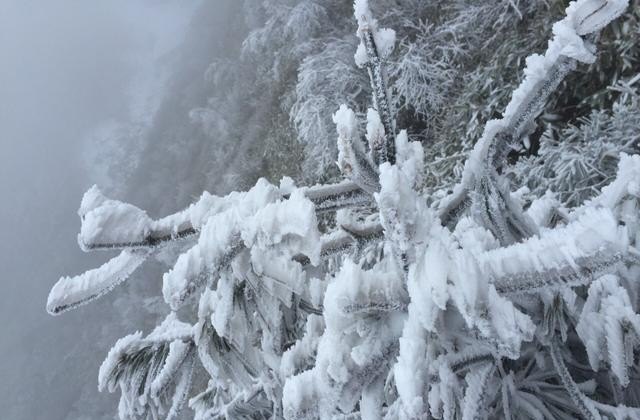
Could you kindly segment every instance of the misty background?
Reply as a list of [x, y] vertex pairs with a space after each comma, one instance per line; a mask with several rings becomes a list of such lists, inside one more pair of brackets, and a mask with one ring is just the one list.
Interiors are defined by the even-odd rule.
[[[183, 207], [204, 189], [214, 190], [211, 172], [204, 178], [198, 175], [203, 167], [187, 162], [209, 140], [191, 121], [189, 109], [206, 103], [207, 87], [204, 74], [211, 61], [239, 43], [233, 33], [245, 31], [234, 1], [120, 0], [85, 1], [81, 0], [0, 0], [0, 218], [3, 227], [0, 245], [1, 288], [0, 299], [0, 404], [3, 420], [114, 419], [118, 395], [97, 392], [97, 369], [116, 339], [139, 329], [148, 330], [163, 309], [159, 309], [160, 270], [155, 277], [141, 274], [115, 292], [87, 306], [54, 318], [45, 313], [48, 291], [61, 275], [74, 275], [104, 263], [110, 256], [104, 253], [86, 254], [79, 250], [76, 239], [80, 224], [76, 213], [83, 192], [97, 183], [106, 193], [118, 199], [132, 201], [156, 216]], [[149, 284], [148, 278], [158, 278], [156, 284]], [[178, 149], [184, 149], [179, 160], [176, 156]], [[148, 281], [136, 283], [143, 276]]]
[[[217, 194], [249, 189], [260, 175], [275, 183], [285, 174], [306, 185], [338, 179], [333, 112], [344, 102], [363, 116], [371, 102], [368, 74], [355, 66], [353, 55], [357, 45], [351, 0], [303, 1], [289, 0], [0, 0], [0, 269], [0, 420], [103, 420], [116, 418], [118, 394], [97, 393], [98, 367], [116, 340], [139, 329], [147, 333], [169, 311], [161, 297], [162, 275], [176, 255], [161, 254], [111, 293], [85, 306], [53, 318], [44, 311], [49, 290], [61, 276], [75, 275], [102, 264], [112, 256], [109, 252], [82, 253], [75, 239], [81, 225], [76, 212], [84, 192], [95, 183], [108, 196], [140, 206], [155, 218], [184, 208], [205, 190]], [[427, 173], [433, 191], [452, 185], [460, 173], [467, 153], [483, 129], [485, 121], [500, 113], [518, 83], [523, 57], [546, 47], [552, 23], [558, 20], [567, 2], [515, 2], [493, 1], [433, 2], [392, 0], [376, 2], [383, 25], [398, 30], [391, 80], [399, 124], [427, 147], [427, 156], [444, 158]], [[554, 112], [544, 125], [555, 133], [596, 110], [609, 110], [617, 94], [608, 86], [636, 77], [639, 62], [637, 4], [635, 0], [624, 22], [598, 39], [603, 60], [570, 76], [549, 106]], [[583, 180], [559, 175], [555, 184], [541, 176], [538, 188], [561, 191]], [[557, 154], [540, 158], [549, 164], [569, 156], [561, 147], [574, 147], [579, 135], [572, 142], [558, 142]], [[633, 122], [621, 112], [609, 121], [626, 121], [634, 131]], [[524, 170], [522, 184], [532, 181], [531, 171]], [[601, 162], [599, 151], [584, 156]], [[457, 51], [445, 60], [438, 51]], [[597, 118], [592, 125], [599, 130], [604, 127]], [[637, 116], [637, 103], [628, 107]]]

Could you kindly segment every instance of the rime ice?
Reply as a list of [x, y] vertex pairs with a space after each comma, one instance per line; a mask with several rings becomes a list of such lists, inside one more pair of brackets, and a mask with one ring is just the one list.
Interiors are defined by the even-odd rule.
[[[55, 314], [100, 296], [127, 278], [150, 255], [181, 240], [189, 243], [163, 278], [163, 296], [172, 313], [148, 336], [138, 332], [120, 339], [110, 351], [99, 372], [99, 388], [121, 391], [120, 418], [176, 418], [185, 406], [193, 408], [196, 419], [272, 418], [277, 419], [372, 419], [585, 418], [640, 418], [640, 409], [624, 405], [624, 393], [634, 380], [635, 352], [640, 346], [640, 315], [636, 314], [638, 266], [640, 157], [620, 154], [617, 176], [595, 196], [577, 206], [564, 207], [553, 190], [534, 196], [528, 185], [513, 193], [507, 169], [509, 152], [530, 135], [551, 94], [577, 65], [596, 61], [595, 37], [587, 37], [624, 12], [626, 1], [579, 0], [568, 7], [564, 18], [555, 24], [545, 53], [527, 57], [522, 82], [514, 91], [501, 119], [488, 121], [465, 165], [459, 184], [431, 196], [424, 188], [425, 170], [431, 163], [420, 142], [410, 141], [409, 132], [397, 129], [384, 66], [394, 50], [395, 31], [379, 28], [367, 1], [359, 0], [353, 5], [360, 41], [355, 57], [356, 64], [366, 67], [372, 87], [372, 105], [365, 118], [343, 103], [332, 116], [336, 131], [339, 168], [345, 180], [335, 184], [298, 187], [287, 177], [276, 186], [261, 178], [251, 190], [218, 197], [205, 193], [187, 210], [153, 221], [141, 209], [103, 196], [96, 187], [88, 191], [81, 204], [82, 225], [79, 241], [83, 249], [124, 249], [120, 255], [99, 268], [73, 278], [63, 277], [53, 288], [46, 308]], [[606, 387], [617, 395], [605, 403], [596, 389]], [[292, 19], [309, 11], [303, 5], [292, 8]]]

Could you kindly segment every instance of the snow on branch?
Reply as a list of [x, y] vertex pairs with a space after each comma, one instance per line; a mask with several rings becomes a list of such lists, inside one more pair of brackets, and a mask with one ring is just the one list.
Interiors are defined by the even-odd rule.
[[[384, 231], [382, 226], [376, 222], [359, 224], [341, 224], [339, 230], [321, 236], [321, 246], [320, 257], [324, 259], [339, 255], [355, 247], [361, 248], [365, 247], [368, 243], [378, 242], [384, 239]], [[311, 264], [310, 259], [303, 254], [296, 254], [293, 258], [295, 261], [305, 266]]]
[[489, 381], [495, 369], [494, 363], [486, 363], [466, 375], [466, 380], [468, 384], [465, 393], [463, 404], [462, 420], [473, 420], [487, 412], [485, 406], [487, 398]]
[[[180, 213], [170, 217], [154, 221], [147, 216], [146, 212], [132, 205], [105, 197], [95, 185], [84, 194], [78, 213], [82, 222], [81, 229], [78, 239], [81, 248], [85, 250], [123, 248], [139, 248], [154, 247], [162, 243], [194, 235], [196, 231], [192, 222], [187, 216], [186, 212]], [[209, 196], [205, 195], [202, 200], [206, 200]]]
[[479, 257], [484, 272], [492, 281], [498, 291], [502, 293], [527, 292], [553, 287], [573, 286], [588, 284], [613, 266], [622, 261], [627, 252], [628, 242], [625, 232], [618, 227], [617, 221], [608, 209], [589, 209], [578, 219], [563, 227], [547, 231], [538, 236], [534, 236], [521, 243], [488, 251]]
[[[337, 210], [347, 207], [370, 205], [374, 197], [354, 183], [347, 181], [336, 184], [321, 185], [296, 189], [285, 184], [280, 189], [261, 180], [253, 190], [245, 193], [234, 192], [224, 197], [213, 196], [205, 191], [198, 201], [182, 211], [157, 220], [150, 219], [144, 211], [132, 205], [106, 198], [95, 185], [85, 193], [78, 213], [81, 217], [82, 225], [78, 240], [82, 249], [89, 250], [125, 248], [120, 255], [98, 268], [72, 278], [64, 277], [52, 288], [46, 308], [50, 313], [55, 314], [69, 310], [100, 297], [128, 278], [146, 259], [158, 245], [167, 244], [188, 237], [199, 235], [198, 243], [178, 260], [173, 270], [165, 275], [165, 297], [178, 305], [221, 270], [227, 269], [234, 258], [246, 248], [238, 225], [242, 218], [247, 218], [267, 204], [282, 199], [289, 199], [292, 189], [299, 191], [296, 196], [304, 195], [313, 205], [312, 211], [318, 213]], [[353, 235], [344, 235], [339, 239], [326, 244], [323, 255], [331, 255], [349, 244], [358, 242]], [[298, 259], [307, 257], [301, 254]], [[363, 235], [371, 236], [367, 231]]]
[[383, 144], [377, 142], [372, 145], [372, 153], [376, 163], [380, 164], [384, 162], [395, 163], [395, 123], [390, 104], [386, 81], [386, 74], [382, 61], [391, 54], [395, 41], [395, 31], [388, 29], [380, 29], [369, 8], [368, 0], [355, 0], [354, 5], [354, 14], [358, 23], [358, 35], [361, 41], [355, 56], [356, 64], [361, 67], [366, 66], [368, 70], [373, 91], [374, 107], [383, 126], [386, 140]]
[[120, 418], [148, 415], [153, 416], [168, 410], [167, 418], [175, 418], [186, 405], [186, 397], [191, 387], [194, 356], [193, 330], [191, 326], [178, 320], [174, 314], [170, 314], [152, 333], [145, 338], [140, 331], [124, 337], [118, 340], [105, 359], [99, 370], [98, 389], [113, 392], [119, 387], [121, 391], [119, 410]]
[[274, 187], [264, 181], [259, 183], [231, 208], [210, 218], [203, 228], [197, 244], [179, 257], [173, 268], [163, 276], [163, 293], [166, 301], [174, 309], [179, 308], [185, 300], [209, 280], [214, 281], [222, 270], [226, 269], [237, 254], [245, 248], [264, 249], [278, 247], [284, 252], [289, 252], [289, 259], [301, 252], [309, 258], [311, 262], [317, 264], [320, 256], [320, 236], [318, 231], [314, 205], [299, 190], [292, 193], [288, 200], [278, 200]]
[[639, 344], [640, 332], [640, 316], [633, 311], [633, 307], [628, 291], [619, 284], [619, 279], [612, 275], [606, 275], [594, 282], [589, 289], [589, 293], [576, 328], [577, 333], [585, 345], [590, 365], [595, 372], [599, 369], [602, 361], [607, 361], [621, 386], [626, 387], [630, 384], [629, 372], [634, 364], [632, 356], [634, 348]]
[[488, 121], [483, 133], [466, 161], [461, 183], [456, 186], [452, 194], [440, 203], [440, 216], [444, 224], [449, 224], [451, 219], [461, 212], [461, 208], [469, 203], [468, 196], [482, 177], [493, 176], [491, 171], [495, 170], [499, 171], [505, 162], [505, 158], [512, 145], [517, 144], [521, 138], [534, 128], [533, 124], [535, 119], [542, 111], [549, 95], [555, 90], [567, 73], [574, 69], [577, 62], [590, 64], [595, 61], [595, 46], [581, 37], [599, 30], [620, 15], [629, 2], [623, 0], [580, 0], [572, 3], [566, 10], [567, 16], [553, 26], [553, 36], [544, 55], [533, 54], [527, 58], [523, 81], [513, 93], [501, 119]]
[[564, 387], [584, 419], [593, 420], [602, 420], [599, 412], [596, 408], [593, 401], [586, 397], [582, 391], [577, 386], [565, 364], [559, 347], [557, 343], [553, 342], [550, 346], [549, 351], [553, 364]]
[[[213, 196], [205, 191], [198, 201], [182, 211], [157, 220], [150, 219], [144, 211], [130, 204], [107, 198], [94, 186], [85, 193], [78, 213], [81, 217], [82, 225], [78, 240], [81, 248], [86, 251], [106, 249], [139, 248], [152, 248], [170, 242], [197, 235], [210, 216], [225, 210], [242, 198], [243, 194], [235, 192], [223, 197]], [[305, 194], [315, 204], [317, 213], [328, 212], [350, 207], [364, 206], [372, 202], [371, 194], [363, 190], [357, 185], [347, 180], [337, 184], [318, 185], [304, 188]], [[285, 198], [289, 195], [285, 192], [281, 195]]]
[[338, 134], [338, 165], [342, 173], [365, 191], [372, 194], [380, 190], [380, 186], [378, 178], [379, 176], [375, 167], [369, 160], [360, 141], [355, 113], [343, 104], [338, 111], [333, 115], [333, 120], [336, 125]]
[[[120, 391], [120, 418], [177, 419], [188, 404], [197, 420], [244, 418], [397, 420], [401, 419], [558, 418], [638, 418], [638, 409], [624, 406], [621, 402], [640, 403], [634, 390], [640, 383], [635, 356], [640, 348], [637, 280], [640, 266], [640, 156], [621, 155], [616, 179], [578, 208], [563, 208], [552, 191], [536, 198], [526, 187], [512, 194], [504, 166], [512, 146], [529, 134], [550, 96], [576, 64], [595, 61], [594, 34], [626, 9], [626, 0], [579, 0], [570, 4], [565, 18], [556, 24], [545, 54], [528, 57], [522, 81], [500, 119], [488, 122], [452, 192], [425, 193], [425, 148], [404, 130], [396, 132], [383, 65], [393, 50], [395, 32], [379, 28], [366, 0], [358, 0], [353, 3], [360, 41], [355, 63], [367, 67], [373, 90], [373, 108], [368, 110], [364, 134], [353, 110], [344, 104], [332, 115], [337, 130], [338, 162], [344, 181], [298, 188], [289, 177], [276, 186], [260, 178], [250, 190], [219, 197], [206, 193], [185, 210], [154, 221], [139, 207], [104, 197], [95, 186], [84, 195], [79, 212], [82, 222], [79, 243], [84, 250], [125, 248], [118, 257], [77, 277], [62, 277], [52, 290], [46, 307], [53, 315], [94, 300], [128, 278], [158, 247], [174, 245], [177, 257], [163, 277], [162, 294], [172, 312], [146, 337], [139, 331], [118, 340], [99, 369], [99, 390]], [[318, 11], [332, 16], [333, 10], [308, 2], [300, 6], [275, 5], [268, 26], [286, 22], [286, 33], [299, 39], [293, 23]], [[531, 16], [529, 8], [516, 9], [523, 23]], [[614, 406], [598, 402], [603, 395], [616, 401]], [[403, 19], [389, 12], [384, 19]], [[186, 246], [177, 240], [194, 237]]]
[[625, 198], [630, 197], [634, 197], [640, 199], [640, 155], [629, 155], [622, 153], [618, 165], [618, 170], [615, 179], [608, 185], [603, 187], [599, 195], [590, 200], [583, 206], [576, 209], [575, 213], [579, 213], [589, 207], [602, 206], [613, 209], [620, 205]]
[[322, 213], [336, 211], [345, 208], [366, 206], [371, 204], [373, 200], [371, 194], [363, 190], [357, 184], [346, 180], [336, 184], [332, 184], [318, 185], [310, 187], [302, 187], [306, 197], [314, 203], [317, 213]]
[[62, 277], [53, 287], [50, 292], [47, 303], [47, 311], [51, 314], [56, 315], [88, 303], [107, 293], [129, 277], [146, 259], [149, 254], [147, 250], [124, 250], [116, 257], [99, 267], [74, 277]]

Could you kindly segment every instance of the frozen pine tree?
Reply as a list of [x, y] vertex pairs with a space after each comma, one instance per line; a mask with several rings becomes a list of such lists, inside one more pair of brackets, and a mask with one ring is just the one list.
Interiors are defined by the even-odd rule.
[[[206, 193], [183, 211], [155, 220], [133, 205], [107, 197], [95, 186], [84, 195], [79, 212], [82, 224], [78, 240], [82, 250], [117, 250], [121, 253], [97, 269], [57, 281], [48, 298], [47, 311], [56, 315], [94, 300], [128, 279], [143, 263], [172, 248], [178, 256], [162, 277], [162, 291], [168, 314], [150, 333], [135, 332], [115, 342], [98, 372], [99, 390], [120, 391], [120, 419], [177, 419], [184, 415], [199, 419], [538, 419], [640, 419], [640, 250], [640, 186], [638, 62], [633, 62], [619, 72], [636, 71], [632, 77], [611, 76], [611, 98], [603, 94], [584, 99], [592, 104], [612, 104], [611, 110], [595, 108], [570, 126], [559, 129], [553, 123], [553, 106], [562, 106], [558, 91], [567, 92], [586, 66], [596, 67], [602, 31], [624, 18], [620, 35], [638, 20], [638, 5], [624, 0], [577, 0], [551, 27], [546, 51], [526, 57], [522, 79], [510, 93], [501, 117], [487, 121], [481, 130], [468, 125], [467, 134], [479, 134], [472, 148], [459, 147], [454, 155], [437, 135], [433, 144], [413, 140], [417, 136], [402, 127], [457, 133], [453, 119], [465, 113], [457, 107], [464, 96], [448, 61], [465, 52], [463, 44], [445, 42], [463, 28], [462, 40], [474, 46], [473, 24], [485, 6], [461, 1], [442, 10], [446, 24], [408, 23], [405, 9], [383, 11], [388, 20], [413, 29], [413, 38], [382, 26], [366, 0], [357, 0], [353, 6], [357, 45], [350, 54], [370, 84], [360, 89], [370, 93], [369, 109], [356, 109], [358, 94], [326, 116], [314, 115], [309, 104], [324, 100], [301, 89], [290, 111], [303, 139], [322, 131], [327, 118], [333, 124], [340, 180], [304, 187], [285, 177], [276, 185], [262, 178], [248, 191], [219, 196]], [[315, 51], [307, 31], [324, 31], [336, 10], [310, 0], [293, 5], [275, 1], [265, 28], [251, 33], [245, 44], [246, 54], [255, 54], [276, 38], [305, 45], [310, 58], [301, 60], [299, 83], [311, 83], [314, 64], [338, 66], [345, 45], [334, 39], [336, 51]], [[512, 19], [525, 19], [529, 5], [503, 1]], [[622, 57], [633, 57], [634, 41], [620, 38]], [[464, 167], [442, 163], [447, 159], [464, 161]], [[449, 115], [445, 108], [449, 97], [456, 99]], [[497, 25], [504, 25], [505, 14], [498, 14]], [[313, 23], [302, 30], [298, 22]]]

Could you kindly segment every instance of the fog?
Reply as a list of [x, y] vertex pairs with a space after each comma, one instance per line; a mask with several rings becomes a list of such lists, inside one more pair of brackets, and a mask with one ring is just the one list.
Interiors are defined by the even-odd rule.
[[[123, 323], [123, 313], [114, 313], [113, 298], [55, 318], [51, 317], [44, 310], [49, 289], [60, 275], [77, 273], [100, 264], [108, 256], [81, 253], [76, 242], [79, 222], [76, 212], [83, 192], [94, 183], [109, 182], [104, 163], [93, 152], [100, 132], [116, 124], [145, 121], [159, 104], [162, 84], [173, 72], [171, 58], [183, 37], [198, 1], [128, 0], [87, 1], [83, 0], [1, 0], [0, 5], [0, 217], [2, 223], [2, 239], [0, 243], [1, 290], [0, 295], [0, 394], [1, 418], [14, 420], [57, 419], [112, 419], [117, 403], [113, 396], [97, 393], [97, 370], [107, 350], [116, 338], [131, 332]], [[112, 191], [123, 189], [117, 178], [109, 184]]]

